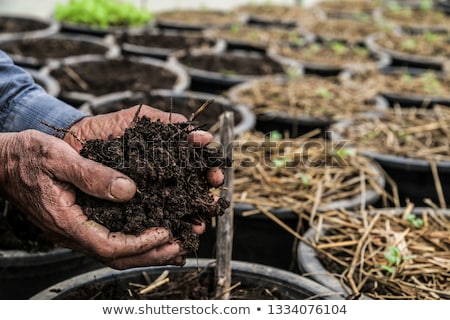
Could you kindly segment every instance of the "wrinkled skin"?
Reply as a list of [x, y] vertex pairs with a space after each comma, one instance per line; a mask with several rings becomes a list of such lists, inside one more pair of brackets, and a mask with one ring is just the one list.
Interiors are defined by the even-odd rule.
[[[29, 130], [18, 133], [0, 133], [0, 193], [3, 197], [12, 201], [23, 211], [28, 214], [32, 222], [41, 228], [58, 245], [83, 252], [115, 269], [124, 269], [143, 266], [173, 264], [184, 265], [186, 252], [182, 251], [177, 240], [173, 238], [168, 230], [161, 228], [150, 228], [138, 236], [109, 232], [106, 228], [95, 222], [87, 219], [79, 206], [75, 204], [75, 187], [93, 196], [107, 200], [120, 202], [130, 200], [136, 192], [136, 186], [128, 177], [117, 171], [82, 157], [78, 153], [82, 145], [74, 136], [82, 140], [87, 140], [96, 138], [105, 139], [109, 136], [120, 136], [132, 121], [137, 109], [136, 107], [108, 114], [84, 118], [72, 126], [69, 133], [61, 139], [33, 130]], [[167, 113], [144, 105], [139, 116], [147, 115], [154, 121], [159, 119], [163, 122], [182, 122], [186, 120], [182, 115]], [[211, 141], [212, 137], [210, 133], [199, 131], [190, 134], [191, 142], [196, 145], [205, 145]], [[217, 187], [223, 183], [223, 174], [220, 170], [212, 169], [208, 177], [211, 186]], [[199, 234], [204, 231], [205, 225], [193, 225], [193, 231]]]

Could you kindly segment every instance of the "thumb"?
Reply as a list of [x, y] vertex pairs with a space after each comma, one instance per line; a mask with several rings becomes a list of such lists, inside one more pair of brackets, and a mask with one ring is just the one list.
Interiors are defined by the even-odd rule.
[[129, 177], [113, 169], [91, 160], [85, 158], [81, 156], [74, 150], [70, 148], [71, 153], [64, 153], [68, 158], [64, 160], [65, 165], [61, 165], [61, 160], [59, 165], [53, 166], [56, 177], [61, 180], [72, 184], [84, 192], [92, 196], [103, 199], [118, 202], [127, 201], [134, 197], [136, 190], [136, 185]]

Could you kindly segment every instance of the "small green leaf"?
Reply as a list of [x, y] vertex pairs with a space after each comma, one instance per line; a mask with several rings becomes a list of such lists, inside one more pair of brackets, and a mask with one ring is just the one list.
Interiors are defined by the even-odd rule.
[[282, 139], [283, 137], [283, 136], [280, 132], [275, 130], [276, 131], [271, 131], [270, 134], [270, 141], [278, 141]]

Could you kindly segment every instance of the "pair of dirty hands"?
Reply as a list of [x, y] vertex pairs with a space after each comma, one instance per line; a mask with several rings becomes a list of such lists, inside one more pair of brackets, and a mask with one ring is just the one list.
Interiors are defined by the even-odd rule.
[[[0, 133], [0, 158], [3, 165], [0, 169], [0, 194], [11, 200], [23, 211], [27, 213], [32, 222], [41, 228], [58, 245], [80, 251], [115, 269], [125, 269], [135, 267], [170, 264], [179, 265], [184, 264], [186, 254], [167, 229], [159, 228], [150, 228], [138, 236], [111, 232], [96, 222], [87, 219], [81, 209], [75, 202], [75, 187], [93, 196], [112, 201], [122, 202], [132, 199], [136, 191], [135, 183], [119, 172], [82, 157], [78, 153], [82, 146], [70, 133], [61, 139], [33, 130], [28, 130], [18, 133]], [[97, 139], [106, 139], [110, 136], [121, 136], [132, 121], [137, 110], [137, 106], [108, 114], [83, 118], [69, 129], [74, 135], [82, 140]], [[171, 114], [143, 105], [139, 115], [150, 117], [154, 122], [158, 119], [163, 122], [183, 122], [187, 119], [179, 114]], [[189, 136], [190, 142], [198, 146], [207, 145], [212, 139], [212, 135], [204, 131], [194, 131]], [[213, 188], [222, 184], [224, 176], [219, 168], [212, 168], [208, 175], [208, 180]], [[193, 225], [193, 231], [200, 235], [204, 231], [205, 224]]]

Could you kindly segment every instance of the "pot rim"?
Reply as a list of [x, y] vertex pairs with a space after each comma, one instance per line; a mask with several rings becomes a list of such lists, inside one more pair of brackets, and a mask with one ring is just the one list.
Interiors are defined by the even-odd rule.
[[[117, 276], [139, 274], [143, 272], [156, 272], [160, 273], [165, 270], [170, 269], [186, 270], [196, 269], [199, 267], [205, 267], [214, 262], [216, 260], [207, 259], [203, 258], [197, 259], [188, 258], [185, 265], [181, 267], [169, 265], [165, 266], [142, 267], [124, 270], [116, 270], [108, 267], [97, 269], [93, 271], [82, 274], [53, 285], [31, 297], [30, 300], [46, 300], [57, 299], [59, 295], [70, 292], [84, 283], [88, 283]], [[287, 286], [291, 288], [300, 287], [305, 287], [318, 295], [322, 298], [341, 300], [343, 298], [337, 293], [312, 280], [292, 272], [274, 267], [251, 262], [239, 261], [233, 260], [231, 264], [232, 271], [247, 274], [258, 274], [260, 278], [281, 279], [283, 286]]]

